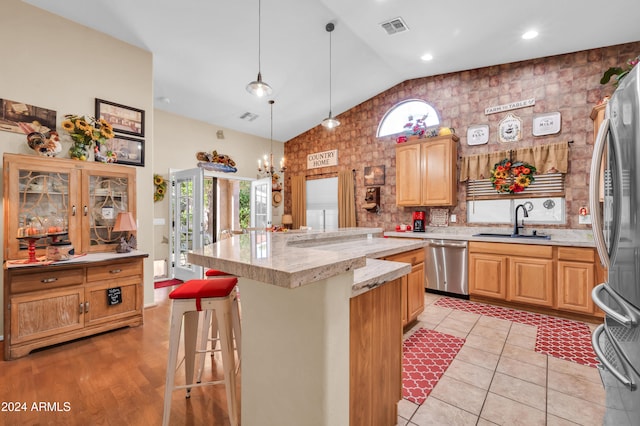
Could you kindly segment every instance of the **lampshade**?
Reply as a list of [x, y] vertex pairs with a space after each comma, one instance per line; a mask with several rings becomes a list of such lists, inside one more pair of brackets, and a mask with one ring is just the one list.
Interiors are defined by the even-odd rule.
[[113, 230], [117, 232], [128, 231], [135, 231], [137, 228], [135, 219], [131, 212], [119, 212]]
[[331, 113], [332, 105], [332, 51], [331, 34], [335, 28], [335, 24], [331, 22], [326, 24], [325, 28], [329, 35], [329, 116], [322, 121], [321, 125], [326, 128], [330, 130], [340, 125], [340, 122], [336, 119], [332, 117], [332, 111]]
[[269, 96], [272, 92], [272, 88], [266, 83], [262, 81], [261, 72], [258, 72], [257, 80], [251, 82], [246, 86], [246, 90], [253, 95], [260, 97]]
[[293, 223], [292, 219], [292, 215], [288, 214], [286, 214], [282, 216], [282, 224], [285, 225], [289, 225]]
[[259, 0], [258, 11], [258, 70], [257, 79], [251, 82], [246, 86], [246, 90], [250, 93], [258, 97], [262, 97], [270, 95], [272, 92], [272, 88], [266, 83], [262, 81], [261, 68], [261, 1]]

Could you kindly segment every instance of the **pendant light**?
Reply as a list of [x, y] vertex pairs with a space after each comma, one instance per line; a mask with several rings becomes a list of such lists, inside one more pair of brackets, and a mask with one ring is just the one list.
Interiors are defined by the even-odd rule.
[[329, 116], [322, 121], [321, 125], [326, 128], [330, 130], [340, 125], [340, 121], [333, 117], [331, 109], [332, 105], [332, 97], [331, 99], [332, 91], [332, 78], [331, 65], [332, 53], [331, 46], [332, 48], [331, 39], [331, 34], [335, 28], [335, 25], [329, 21], [325, 28], [329, 35]]
[[271, 95], [272, 89], [268, 84], [262, 81], [261, 68], [261, 0], [259, 0], [258, 15], [258, 69], [257, 80], [251, 82], [246, 86], [246, 90], [253, 95], [260, 97]]
[[[269, 176], [273, 177], [277, 172], [274, 166], [273, 157], [273, 104], [276, 102], [273, 100], [269, 100], [271, 120], [270, 125], [270, 151], [269, 156], [265, 155], [264, 158], [264, 167], [261, 159], [258, 160], [258, 173], [264, 177]], [[284, 156], [280, 161], [280, 166], [279, 173], [285, 173], [286, 169], [284, 162], [285, 161]]]

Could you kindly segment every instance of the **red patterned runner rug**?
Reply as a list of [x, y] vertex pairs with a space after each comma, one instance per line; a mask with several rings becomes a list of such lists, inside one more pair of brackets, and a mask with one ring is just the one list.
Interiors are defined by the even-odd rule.
[[591, 331], [587, 325], [582, 322], [512, 309], [452, 298], [442, 298], [435, 302], [437, 306], [455, 309], [506, 320], [537, 327], [535, 351], [541, 353], [558, 358], [593, 367], [597, 366], [598, 362], [591, 344]]
[[420, 328], [403, 342], [403, 371], [402, 375], [403, 387], [403, 398], [420, 405], [424, 402], [463, 345], [466, 340], [428, 329]]

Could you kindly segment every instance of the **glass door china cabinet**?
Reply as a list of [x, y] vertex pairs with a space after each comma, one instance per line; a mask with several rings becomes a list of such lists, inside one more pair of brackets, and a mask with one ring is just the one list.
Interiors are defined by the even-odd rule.
[[77, 254], [81, 253], [114, 251], [124, 233], [113, 230], [119, 212], [131, 212], [136, 218], [135, 191], [135, 168], [126, 166], [15, 154], [4, 154], [4, 181], [5, 259], [27, 258], [44, 255], [46, 247], [55, 241], [69, 241]]

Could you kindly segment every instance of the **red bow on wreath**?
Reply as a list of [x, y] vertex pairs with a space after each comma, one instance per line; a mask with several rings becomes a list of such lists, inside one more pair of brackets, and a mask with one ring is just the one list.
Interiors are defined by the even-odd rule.
[[521, 162], [516, 162], [512, 163], [509, 159], [505, 159], [495, 164], [491, 171], [491, 175], [490, 179], [497, 192], [502, 193], [517, 193], [521, 192], [532, 183], [535, 181], [534, 175], [536, 171], [535, 167], [527, 163]]

